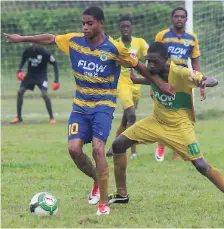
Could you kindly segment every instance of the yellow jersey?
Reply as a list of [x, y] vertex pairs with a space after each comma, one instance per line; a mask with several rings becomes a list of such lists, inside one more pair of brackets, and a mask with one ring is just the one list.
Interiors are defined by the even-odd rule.
[[186, 121], [186, 119], [195, 122], [195, 117], [192, 100], [191, 98], [192, 94], [192, 89], [197, 86], [189, 80], [190, 78], [195, 79], [202, 80], [203, 74], [194, 70], [183, 67], [177, 65], [171, 60], [169, 73], [168, 78], [168, 82], [173, 85], [175, 90], [175, 95], [171, 96], [162, 93], [155, 84], [152, 84], [152, 88], [154, 93], [154, 114], [159, 122], [170, 126], [174, 126]]
[[[129, 50], [129, 52], [135, 56], [137, 56], [138, 59], [140, 59], [146, 56], [147, 54], [148, 47], [149, 47], [145, 40], [143, 38], [131, 37], [131, 41], [130, 45], [126, 45], [125, 47]], [[134, 85], [130, 78], [131, 68], [127, 68], [123, 66], [122, 65], [118, 84], [125, 84], [137, 87], [140, 87], [140, 85]], [[117, 41], [123, 43], [121, 38], [118, 38]]]

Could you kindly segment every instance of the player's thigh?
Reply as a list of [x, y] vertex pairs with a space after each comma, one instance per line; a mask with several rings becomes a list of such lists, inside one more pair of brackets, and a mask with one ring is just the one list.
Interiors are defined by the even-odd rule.
[[176, 152], [185, 160], [194, 160], [203, 156], [201, 152], [200, 148], [195, 132], [193, 124], [189, 121], [181, 124], [175, 127], [165, 127], [165, 144]]
[[123, 132], [122, 135], [126, 136], [127, 138], [131, 140], [136, 141], [139, 143], [148, 143], [161, 142], [163, 138], [163, 129], [161, 125], [155, 118], [152, 114], [144, 119], [140, 120], [130, 127]]
[[23, 88], [27, 89], [25, 90], [29, 90], [33, 91], [35, 87], [35, 82], [31, 79], [33, 78], [26, 77], [21, 83], [20, 85], [20, 89]]
[[38, 83], [37, 84], [37, 85], [41, 92], [44, 91], [42, 92], [46, 93], [48, 89], [48, 81], [45, 79], [44, 79]]
[[123, 109], [125, 110], [126, 109], [132, 106], [134, 106], [133, 97], [132, 91], [130, 87], [119, 87], [118, 92], [118, 97]]
[[87, 115], [76, 112], [72, 111], [74, 112], [71, 112], [68, 122], [68, 141], [72, 140], [73, 139], [80, 139], [84, 141], [84, 143], [88, 143], [91, 142], [91, 138], [92, 130], [90, 124], [90, 122]]
[[92, 119], [92, 128], [93, 134], [92, 132], [92, 137], [99, 139], [105, 143], [106, 143], [107, 140], [110, 133], [111, 128], [112, 124], [113, 116], [109, 114], [101, 112], [97, 112], [93, 114]]

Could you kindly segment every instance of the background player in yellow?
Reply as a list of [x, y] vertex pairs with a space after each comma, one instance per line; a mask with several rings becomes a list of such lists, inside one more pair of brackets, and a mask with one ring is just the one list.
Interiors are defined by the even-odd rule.
[[[125, 129], [132, 125], [136, 122], [136, 115], [135, 111], [137, 108], [138, 101], [140, 97], [140, 84], [133, 84], [130, 77], [134, 70], [130, 68], [127, 68], [121, 65], [121, 71], [118, 83], [118, 97], [122, 106], [123, 110], [123, 114], [121, 122], [116, 134], [116, 137], [120, 135]], [[128, 15], [124, 15], [120, 17], [120, 27], [121, 37], [116, 40], [120, 43], [123, 43], [126, 48], [128, 49], [131, 54], [136, 55], [139, 59], [143, 59], [145, 62], [145, 57], [147, 54], [148, 45], [143, 38], [139, 38], [132, 36], [132, 26], [133, 22], [131, 17], [128, 13]], [[131, 148], [131, 158], [136, 157], [136, 147], [134, 144]], [[110, 148], [107, 153], [108, 157], [113, 155]]]
[[[192, 60], [191, 61], [193, 70], [200, 71], [200, 67], [199, 60], [200, 53], [198, 39], [195, 33], [192, 33], [185, 30], [185, 27], [187, 19], [187, 11], [181, 7], [177, 7], [171, 12], [172, 27], [164, 30], [160, 32], [156, 35], [155, 41], [163, 42], [168, 50], [168, 61], [174, 61], [174, 63], [181, 66], [188, 67], [188, 59]], [[158, 144], [155, 154], [155, 159], [160, 162], [164, 160], [165, 146]], [[203, 101], [206, 97], [206, 93], [204, 88], [200, 88], [201, 96]], [[180, 157], [174, 151], [172, 160], [180, 159]]]
[[[169, 147], [174, 150], [186, 161], [190, 161], [201, 174], [205, 176], [223, 192], [224, 192], [224, 177], [218, 170], [207, 163], [201, 151], [197, 140], [192, 122], [194, 115], [193, 105], [191, 101], [192, 88], [198, 86], [203, 87], [212, 87], [217, 85], [217, 81], [213, 78], [205, 76], [201, 73], [189, 69], [181, 66], [177, 66], [174, 62], [168, 63], [168, 56], [167, 49], [162, 42], [154, 42], [149, 48], [147, 57], [149, 70], [153, 73], [158, 75], [166, 81], [174, 85], [175, 93], [173, 96], [168, 96], [161, 92], [156, 85], [152, 84], [154, 95], [154, 110], [153, 114], [137, 122], [121, 134], [113, 143], [113, 157], [114, 161], [115, 177], [117, 192], [113, 195], [109, 196], [109, 203], [128, 203], [129, 199], [126, 186], [126, 171], [127, 163], [126, 150], [134, 144], [139, 143], [152, 143], [159, 142]], [[136, 81], [140, 81], [145, 84], [151, 83], [145, 79], [136, 78]]]
[[[173, 94], [172, 86], [155, 76], [149, 73], [145, 65], [139, 61], [137, 57], [130, 54], [126, 48], [122, 44], [115, 41], [110, 36], [105, 34], [103, 30], [104, 24], [104, 14], [101, 8], [97, 7], [90, 7], [82, 13], [82, 25], [83, 33], [72, 33], [60, 35], [46, 34], [41, 34], [33, 36], [21, 36], [17, 34], [4, 34], [9, 43], [26, 42], [49, 45], [56, 44], [64, 53], [70, 57], [71, 64], [76, 84], [75, 98], [73, 100], [73, 108], [68, 121], [68, 150], [71, 157], [78, 169], [93, 179], [94, 183], [88, 199], [89, 204], [96, 204], [99, 202], [97, 213], [99, 215], [105, 215], [110, 213], [110, 209], [108, 205], [108, 193], [109, 169], [105, 154], [105, 145], [110, 132], [113, 114], [116, 104], [116, 94], [117, 84], [120, 72], [120, 66], [123, 65], [127, 67], [134, 67], [138, 70], [146, 77], [150, 79], [154, 82], [166, 93]], [[92, 142], [93, 156], [95, 164], [94, 166], [89, 157], [83, 152], [83, 144]]]

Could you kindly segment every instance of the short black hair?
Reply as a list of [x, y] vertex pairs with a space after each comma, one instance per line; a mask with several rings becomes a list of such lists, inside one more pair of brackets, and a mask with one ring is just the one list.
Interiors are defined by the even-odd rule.
[[89, 15], [93, 17], [98, 21], [102, 21], [100, 20], [104, 21], [104, 14], [103, 10], [99, 7], [95, 6], [94, 6], [87, 8], [83, 13], [83, 15]]
[[168, 51], [165, 45], [163, 44], [165, 43], [159, 42], [153, 42], [150, 46], [148, 50], [148, 53], [157, 53], [162, 57], [167, 58], [168, 56]]
[[178, 7], [174, 9], [171, 14], [172, 16], [172, 18], [177, 10], [181, 10], [185, 12], [185, 16], [187, 17], [188, 15], [187, 10], [185, 8], [181, 7]]
[[127, 15], [121, 15], [120, 18], [120, 22], [125, 21], [130, 21], [132, 25], [132, 22], [133, 24], [132, 18], [130, 14], [125, 14]]

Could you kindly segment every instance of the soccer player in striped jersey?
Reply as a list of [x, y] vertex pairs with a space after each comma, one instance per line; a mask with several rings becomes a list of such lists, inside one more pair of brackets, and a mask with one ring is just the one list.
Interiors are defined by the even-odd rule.
[[[116, 137], [120, 135], [124, 130], [134, 124], [136, 120], [136, 115], [135, 110], [137, 109], [137, 105], [140, 97], [140, 84], [133, 84], [129, 75], [133, 74], [133, 69], [121, 66], [121, 70], [119, 79], [118, 84], [118, 97], [122, 106], [123, 110], [123, 116], [120, 125], [117, 130]], [[123, 43], [128, 50], [139, 58], [145, 61], [145, 57], [147, 53], [148, 45], [143, 38], [139, 38], [132, 36], [132, 19], [129, 14], [121, 16], [120, 21], [120, 25], [121, 37], [117, 39], [117, 41]], [[131, 158], [136, 158], [136, 147], [134, 144], [131, 150]], [[112, 149], [109, 149], [107, 153], [108, 157], [113, 155], [112, 153]]]
[[[121, 65], [128, 67], [132, 67], [140, 71], [141, 74], [153, 82], [164, 92], [173, 95], [174, 93], [172, 86], [149, 72], [144, 64], [139, 61], [137, 57], [129, 52], [122, 44], [117, 42], [103, 32], [104, 20], [104, 14], [101, 8], [97, 7], [90, 7], [82, 13], [82, 25], [83, 33], [71, 33], [62, 35], [44, 34], [33, 36], [21, 36], [17, 34], [11, 34], [3, 33], [9, 42], [30, 42], [42, 44], [56, 44], [70, 58], [76, 84], [76, 94], [73, 103], [73, 108], [68, 123], [68, 148], [70, 155], [74, 162], [81, 171], [94, 180], [94, 185], [89, 196], [89, 204], [97, 204], [99, 201], [97, 212], [98, 215], [105, 215], [110, 213], [110, 209], [108, 203], [108, 193], [109, 169], [105, 154], [105, 146], [110, 130], [116, 103], [116, 96], [118, 79], [120, 74]], [[89, 157], [83, 151], [83, 145], [92, 141], [93, 157], [97, 166], [93, 165]]]
[[[200, 53], [198, 39], [195, 33], [192, 33], [185, 30], [185, 26], [187, 19], [187, 11], [181, 7], [177, 7], [171, 12], [172, 24], [173, 26], [160, 32], [156, 36], [155, 41], [162, 42], [164, 43], [168, 50], [168, 61], [170, 62], [171, 60], [176, 64], [181, 66], [188, 67], [188, 59], [191, 59], [192, 66], [193, 70], [200, 71], [200, 67], [199, 60]], [[156, 150], [155, 155], [155, 159], [160, 162], [164, 160], [165, 147], [159, 143]], [[202, 96], [202, 100], [206, 98], [206, 93], [204, 88], [200, 88], [201, 96]], [[180, 159], [180, 157], [174, 151], [172, 159], [175, 160]]]

